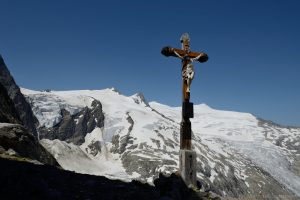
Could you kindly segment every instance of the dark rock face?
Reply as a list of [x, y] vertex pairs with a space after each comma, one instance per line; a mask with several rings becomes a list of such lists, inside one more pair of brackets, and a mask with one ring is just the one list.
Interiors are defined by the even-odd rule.
[[18, 115], [13, 103], [8, 95], [6, 90], [2, 85], [0, 82], [0, 122], [11, 123], [21, 123], [21, 122]]
[[68, 142], [71, 142], [77, 145], [81, 145], [84, 141], [86, 134], [92, 132], [96, 127], [100, 128], [104, 126], [104, 115], [102, 111], [102, 106], [99, 100], [93, 100], [92, 104], [92, 108], [86, 107], [78, 113], [72, 116], [67, 110], [63, 109], [61, 111], [62, 119], [59, 123], [52, 127], [46, 128], [48, 127], [42, 127], [38, 128], [39, 134], [40, 139], [57, 139]]
[[0, 158], [0, 193], [2, 199], [84, 199], [97, 200], [95, 199], [108, 200], [132, 200], [136, 199], [151, 200], [206, 200], [218, 200], [218, 197], [214, 197], [213, 193], [208, 191], [204, 192], [200, 192], [199, 190], [187, 188], [186, 186], [179, 176], [172, 174], [171, 176], [167, 177], [160, 174], [159, 179], [154, 181], [155, 187], [135, 181], [128, 183], [117, 180], [111, 180], [104, 177], [82, 174], [78, 174], [68, 171], [62, 170], [52, 166], [42, 165], [35, 165], [31, 163], [14, 161]]
[[[15, 83], [4, 63], [2, 58], [0, 55], [0, 123], [0, 145], [0, 155], [5, 155], [7, 154], [23, 158], [27, 158], [32, 160], [36, 160], [42, 163], [59, 166], [54, 157], [43, 148], [39, 143], [36, 138], [33, 134], [36, 134], [35, 124], [34, 121], [37, 122], [36, 118], [33, 116], [30, 105], [26, 102], [24, 97], [21, 93], [19, 87]], [[8, 123], [10, 124], [3, 124], [3, 122]], [[22, 123], [24, 127], [21, 125]]]
[[88, 147], [90, 150], [90, 155], [91, 153], [94, 157], [95, 156], [99, 153], [101, 153], [101, 149], [102, 145], [100, 141], [96, 141], [91, 143], [88, 145]]
[[1, 171], [0, 178], [0, 191], [2, 199], [81, 199], [93, 199], [110, 200], [114, 199], [118, 200], [129, 199], [135, 199], [152, 200], [159, 199], [159, 192], [155, 190], [155, 188], [145, 184], [135, 181], [128, 183], [116, 180], [111, 180], [104, 177], [81, 174], [77, 174], [69, 171], [61, 170], [51, 166], [46, 166], [36, 165], [29, 163], [6, 160], [0, 158], [0, 167]]
[[35, 127], [37, 126], [38, 122], [38, 121], [34, 115], [29, 104], [25, 99], [21, 92], [20, 93], [20, 89], [14, 80], [6, 66], [2, 57], [0, 55], [0, 82], [4, 87], [7, 91], [8, 95], [14, 104], [15, 108], [24, 127], [28, 129], [35, 136], [37, 136], [37, 132]]
[[0, 152], [1, 153], [6, 153], [4, 151], [9, 151], [13, 150], [16, 155], [16, 156], [21, 157], [30, 158], [28, 159], [36, 160], [42, 163], [59, 166], [54, 157], [49, 153], [42, 147], [34, 136], [26, 130], [23, 126], [16, 124], [12, 124], [1, 127], [0, 128], [0, 146], [2, 147], [2, 152]]

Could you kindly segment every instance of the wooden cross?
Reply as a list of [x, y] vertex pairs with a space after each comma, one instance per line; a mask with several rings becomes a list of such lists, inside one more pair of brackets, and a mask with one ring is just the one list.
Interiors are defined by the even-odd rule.
[[164, 55], [168, 57], [171, 56], [180, 58], [182, 61], [182, 78], [183, 82], [182, 91], [182, 120], [180, 126], [180, 141], [179, 164], [179, 171], [183, 180], [188, 187], [191, 184], [196, 186], [196, 162], [197, 164], [196, 156], [196, 152], [191, 149], [191, 125], [190, 118], [193, 118], [193, 103], [190, 102], [190, 88], [191, 82], [194, 76], [194, 72], [192, 62], [196, 60], [202, 63], [208, 60], [207, 54], [200, 52], [190, 52], [190, 39], [187, 33], [184, 33], [181, 38], [182, 48], [180, 49], [169, 47], [164, 47], [161, 52]]
[[192, 62], [196, 60], [202, 63], [208, 61], [208, 55], [202, 52], [194, 52], [190, 51], [190, 39], [187, 33], [184, 33], [181, 38], [182, 48], [180, 49], [169, 47], [164, 47], [161, 52], [164, 56], [170, 57], [168, 56], [179, 57], [182, 61], [182, 73], [183, 77], [182, 96], [182, 118], [180, 130], [180, 149], [184, 149], [191, 150], [191, 123], [189, 118], [193, 118], [193, 105], [190, 101], [190, 85], [193, 77], [186, 77], [187, 71], [193, 71]]

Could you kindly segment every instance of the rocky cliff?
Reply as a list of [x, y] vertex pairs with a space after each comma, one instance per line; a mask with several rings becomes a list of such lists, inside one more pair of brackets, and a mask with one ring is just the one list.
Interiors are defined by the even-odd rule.
[[[2, 58], [0, 56], [0, 157], [12, 157], [16, 159], [25, 159], [30, 160], [41, 163], [59, 166], [54, 157], [42, 146], [40, 144], [35, 136], [32, 134], [37, 132], [36, 131], [34, 124], [31, 120], [36, 119], [32, 114], [31, 108], [27, 102], [26, 102], [24, 97], [17, 85], [15, 83], [4, 63]], [[6, 88], [1, 84], [6, 83]], [[7, 87], [10, 91], [10, 94], [7, 89]], [[21, 106], [23, 109], [19, 110]]]
[[16, 112], [17, 112], [20, 119], [25, 128], [26, 128], [35, 136], [37, 136], [36, 125], [37, 127], [38, 121], [34, 115], [29, 104], [24, 97], [20, 91], [19, 87], [14, 80], [14, 79], [10, 73], [1, 55], [0, 56], [0, 82], [4, 87], [6, 90], [8, 95], [14, 104]]
[[0, 82], [0, 122], [9, 123], [21, 123], [17, 112], [14, 106], [14, 104], [8, 95], [6, 90], [2, 85]]

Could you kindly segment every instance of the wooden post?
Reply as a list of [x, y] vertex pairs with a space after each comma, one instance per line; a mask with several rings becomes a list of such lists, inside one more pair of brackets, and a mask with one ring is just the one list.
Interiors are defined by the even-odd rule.
[[[193, 118], [193, 103], [190, 102], [190, 91], [188, 90], [189, 86], [186, 79], [183, 77], [182, 90], [182, 119], [180, 125], [180, 141], [179, 164], [179, 170], [182, 178], [188, 186], [192, 185], [196, 186], [196, 152], [192, 151], [191, 134], [192, 132], [190, 118]], [[164, 47], [161, 52], [164, 55], [168, 57], [170, 56], [177, 57], [181, 58], [182, 62], [182, 74], [189, 67], [194, 60], [196, 60], [202, 63], [208, 60], [207, 54], [200, 52], [201, 53], [195, 52], [190, 52], [190, 39], [188, 34], [183, 34], [181, 38], [182, 48], [178, 49], [170, 47]]]

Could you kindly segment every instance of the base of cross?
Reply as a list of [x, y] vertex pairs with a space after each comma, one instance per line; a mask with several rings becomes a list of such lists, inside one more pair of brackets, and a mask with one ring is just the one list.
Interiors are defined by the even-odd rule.
[[180, 126], [180, 142], [179, 163], [179, 170], [182, 178], [188, 187], [189, 186], [191, 185], [196, 186], [196, 152], [191, 150], [192, 149], [191, 142], [191, 138], [192, 134], [190, 118], [194, 118], [193, 103], [189, 102], [189, 99], [184, 99], [183, 103], [182, 104], [182, 120]]
[[181, 149], [179, 153], [180, 158], [179, 159], [179, 169], [181, 176], [181, 177], [187, 186], [196, 186], [196, 181], [197, 183], [196, 176], [196, 152], [191, 150], [187, 150]]

